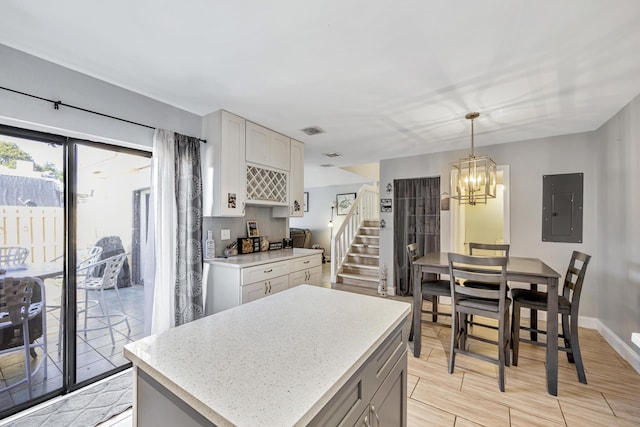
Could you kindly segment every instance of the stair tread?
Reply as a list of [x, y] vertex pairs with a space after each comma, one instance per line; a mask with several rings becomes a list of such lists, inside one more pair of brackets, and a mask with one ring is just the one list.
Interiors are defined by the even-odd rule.
[[346, 262], [348, 263], [343, 263], [343, 266], [355, 268], [370, 269], [370, 270], [374, 269], [378, 269], [379, 271], [379, 267], [378, 265], [360, 264], [354, 263], [350, 263]]
[[380, 236], [378, 235], [373, 235], [361, 234], [357, 234], [356, 237], [359, 238], [375, 238], [379, 239]]
[[371, 248], [378, 249], [381, 247], [378, 245], [376, 245], [364, 243], [353, 243], [352, 246], [354, 247], [358, 247]]
[[362, 275], [354, 273], [339, 273], [338, 276], [346, 278], [354, 279], [371, 282], [379, 282], [379, 278], [376, 276], [372, 276]]
[[366, 258], [378, 258], [379, 260], [379, 255], [362, 253], [352, 252], [351, 252], [347, 255], [352, 256], [354, 256]]

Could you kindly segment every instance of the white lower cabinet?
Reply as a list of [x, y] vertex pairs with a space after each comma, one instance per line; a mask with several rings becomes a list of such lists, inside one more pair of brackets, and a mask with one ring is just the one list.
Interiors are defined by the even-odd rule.
[[242, 296], [241, 303], [243, 304], [262, 298], [275, 293], [288, 289], [289, 280], [289, 276], [282, 276], [256, 283], [245, 285], [242, 286]]
[[321, 254], [316, 254], [310, 256], [293, 259], [290, 262], [289, 287], [293, 287], [302, 284], [309, 284], [319, 286], [322, 282]]
[[210, 271], [207, 278], [206, 315], [215, 313], [259, 299], [301, 284], [321, 285], [322, 281], [321, 253], [317, 252], [307, 255], [288, 257], [281, 261], [275, 260], [261, 264], [243, 267], [225, 262], [213, 262], [207, 266]]

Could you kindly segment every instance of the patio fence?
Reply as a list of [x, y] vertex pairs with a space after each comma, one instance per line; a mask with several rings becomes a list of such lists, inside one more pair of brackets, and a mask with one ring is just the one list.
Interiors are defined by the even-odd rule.
[[59, 207], [0, 206], [0, 246], [16, 246], [28, 248], [29, 252], [28, 263], [40, 263], [49, 262], [63, 255], [64, 251], [64, 209]]

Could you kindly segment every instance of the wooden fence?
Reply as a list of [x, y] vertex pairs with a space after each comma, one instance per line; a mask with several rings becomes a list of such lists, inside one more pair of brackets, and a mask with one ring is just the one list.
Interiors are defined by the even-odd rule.
[[19, 246], [29, 249], [28, 263], [42, 263], [51, 261], [63, 255], [64, 251], [64, 209], [57, 207], [0, 206], [0, 246]]

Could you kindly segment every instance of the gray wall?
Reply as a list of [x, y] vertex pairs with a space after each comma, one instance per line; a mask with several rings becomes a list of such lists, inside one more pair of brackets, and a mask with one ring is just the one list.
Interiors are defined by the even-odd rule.
[[[318, 244], [325, 249], [325, 255], [330, 258], [330, 242], [331, 230], [328, 225], [331, 215], [331, 202], [335, 203], [337, 194], [346, 193], [357, 193], [363, 184], [350, 184], [344, 185], [308, 188], [304, 190], [309, 192], [309, 212], [305, 212], [303, 218], [290, 218], [290, 227], [299, 228], [307, 228], [311, 230], [312, 236], [311, 244]], [[341, 226], [343, 221], [346, 216], [338, 216], [334, 208], [333, 221], [334, 225], [333, 229], [334, 233]]]
[[[600, 260], [597, 253], [596, 168], [596, 136], [591, 132], [476, 148], [477, 155], [488, 155], [500, 165], [510, 165], [510, 200], [510, 236], [511, 252], [512, 256], [538, 257], [564, 275], [573, 249], [578, 250], [594, 256], [587, 275], [581, 308], [581, 315], [597, 317], [597, 276]], [[584, 216], [582, 244], [542, 242], [541, 235], [542, 211], [542, 176], [546, 174], [577, 173], [584, 172]], [[381, 161], [380, 184], [383, 189], [392, 179], [437, 176], [441, 176], [441, 191], [449, 192], [448, 169], [449, 162], [468, 155], [468, 151], [457, 151]], [[381, 262], [387, 266], [389, 277], [393, 277], [393, 213], [385, 213], [380, 216], [385, 219], [388, 229], [381, 231]], [[444, 211], [441, 215], [441, 250], [448, 251], [450, 247], [450, 212]]]
[[[269, 242], [281, 242], [283, 238], [288, 236], [287, 218], [272, 218], [272, 208], [268, 207], [250, 206], [246, 206], [245, 211], [245, 216], [241, 218], [204, 217], [203, 222], [203, 238], [206, 238], [208, 230], [212, 230], [216, 246], [216, 256], [223, 256], [223, 249], [239, 237], [247, 237], [247, 229], [246, 225], [247, 221], [255, 220], [258, 225], [258, 230], [261, 237], [268, 237]], [[230, 229], [231, 240], [221, 241], [221, 229]]]
[[[69, 104], [145, 124], [175, 131], [191, 136], [201, 136], [202, 122], [199, 116], [100, 80], [35, 57], [0, 44], [0, 85], [12, 89], [50, 99], [59, 100]], [[140, 148], [152, 147], [153, 130], [63, 107], [57, 110], [49, 103], [0, 90], [0, 123], [14, 126], [125, 146]]]
[[630, 338], [632, 332], [640, 332], [640, 193], [638, 189], [640, 182], [640, 96], [638, 96], [598, 130], [597, 135], [599, 142], [597, 153], [598, 176], [597, 189], [599, 195], [598, 206], [598, 223], [599, 267], [597, 271], [598, 286], [597, 299], [598, 317], [608, 328], [639, 355], [638, 347], [632, 344]]

